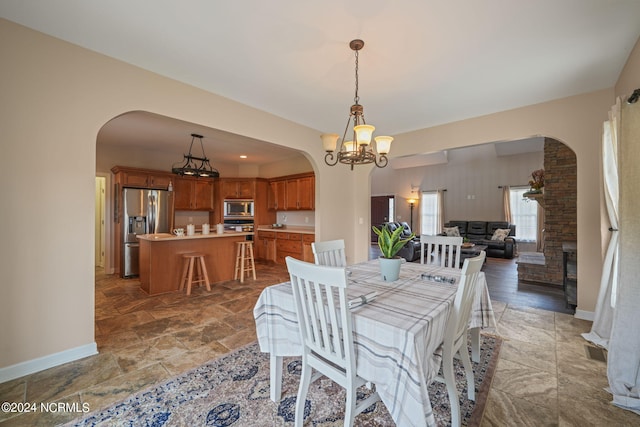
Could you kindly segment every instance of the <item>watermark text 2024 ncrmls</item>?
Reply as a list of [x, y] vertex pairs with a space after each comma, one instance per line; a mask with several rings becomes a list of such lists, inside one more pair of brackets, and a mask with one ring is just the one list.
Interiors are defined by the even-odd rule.
[[22, 413], [37, 412], [60, 413], [66, 412], [71, 413], [86, 413], [90, 412], [90, 407], [89, 403], [69, 402], [43, 402], [39, 403], [33, 402], [10, 402], [4, 401], [1, 405], [2, 412], [9, 413]]

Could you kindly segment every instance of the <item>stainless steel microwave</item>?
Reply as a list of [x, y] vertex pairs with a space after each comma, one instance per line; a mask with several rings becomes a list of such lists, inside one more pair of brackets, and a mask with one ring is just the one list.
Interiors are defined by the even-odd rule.
[[224, 200], [224, 218], [248, 218], [254, 216], [254, 201], [252, 200], [228, 199], [230, 200]]

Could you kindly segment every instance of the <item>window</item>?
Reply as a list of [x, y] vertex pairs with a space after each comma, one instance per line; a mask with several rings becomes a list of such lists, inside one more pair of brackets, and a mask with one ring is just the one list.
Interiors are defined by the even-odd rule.
[[421, 221], [421, 234], [432, 235], [437, 235], [439, 226], [438, 222], [439, 214], [439, 207], [437, 191], [433, 191], [429, 192], [422, 192], [420, 207]]
[[535, 242], [537, 234], [537, 225], [538, 203], [523, 196], [524, 193], [530, 190], [529, 187], [512, 187], [510, 190], [510, 206], [512, 217], [512, 223], [516, 224], [517, 230], [516, 236], [518, 241], [531, 242]]

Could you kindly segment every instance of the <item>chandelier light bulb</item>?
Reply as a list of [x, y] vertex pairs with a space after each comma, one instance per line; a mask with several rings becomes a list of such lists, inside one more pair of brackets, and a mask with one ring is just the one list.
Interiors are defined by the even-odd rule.
[[359, 125], [354, 127], [354, 131], [356, 135], [356, 138], [358, 145], [368, 145], [370, 144], [375, 127], [371, 125], [362, 124], [364, 125]]
[[337, 141], [339, 137], [339, 135], [334, 133], [330, 133], [328, 134], [322, 134], [321, 137], [322, 142], [324, 151], [328, 152], [332, 152], [335, 151], [337, 145]]
[[347, 141], [343, 143], [343, 151], [350, 152], [354, 152], [356, 149], [356, 144], [353, 142], [355, 141]]
[[379, 136], [375, 138], [376, 145], [376, 149], [379, 154], [384, 155], [388, 154], [390, 150], [391, 144], [394, 138], [389, 136]]

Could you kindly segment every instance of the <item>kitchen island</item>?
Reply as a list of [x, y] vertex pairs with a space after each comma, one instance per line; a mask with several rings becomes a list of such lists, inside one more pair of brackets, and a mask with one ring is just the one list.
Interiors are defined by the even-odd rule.
[[204, 253], [207, 272], [211, 283], [233, 280], [234, 274], [236, 242], [245, 241], [248, 236], [253, 236], [254, 232], [234, 232], [230, 231], [222, 234], [212, 233], [204, 235], [199, 233], [192, 236], [176, 236], [169, 234], [147, 234], [137, 236], [140, 242], [139, 263], [139, 278], [142, 290], [149, 295], [178, 291], [183, 267], [183, 254], [193, 252]]

